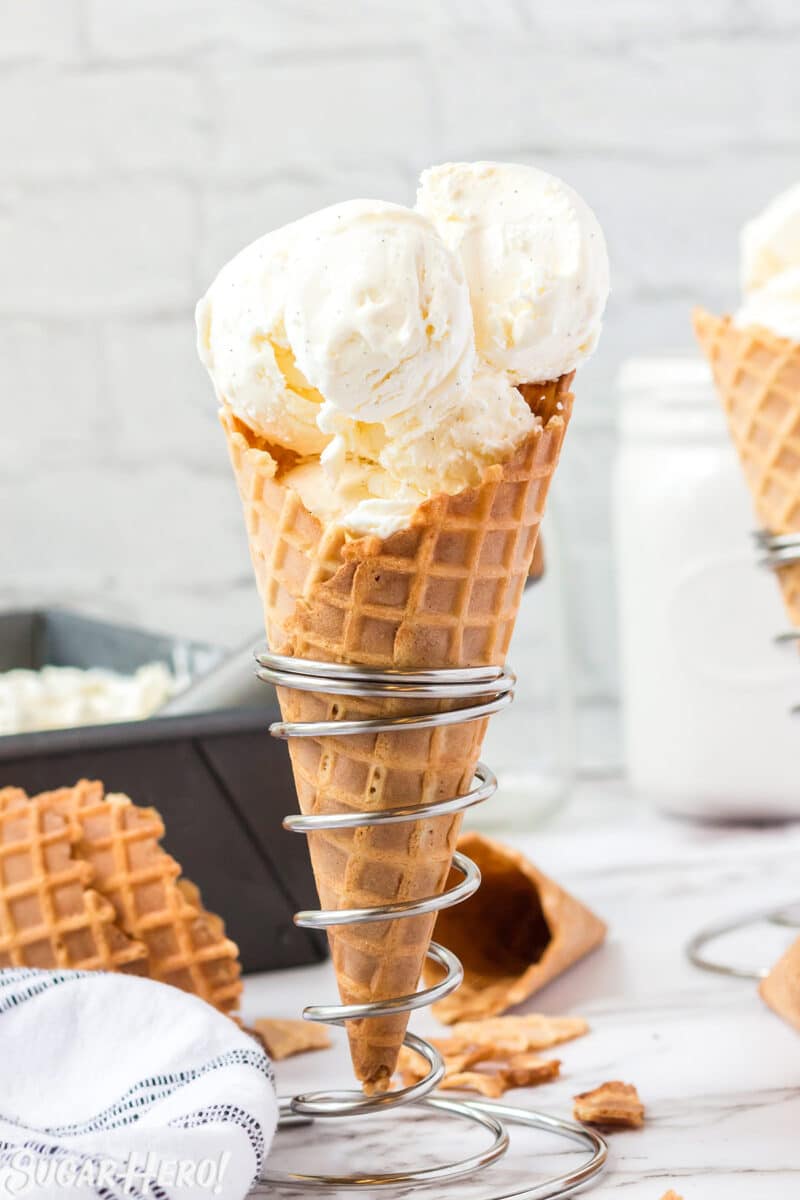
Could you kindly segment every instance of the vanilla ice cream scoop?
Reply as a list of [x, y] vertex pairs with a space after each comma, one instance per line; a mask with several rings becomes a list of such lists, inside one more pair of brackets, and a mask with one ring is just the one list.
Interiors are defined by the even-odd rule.
[[735, 322], [739, 327], [762, 326], [783, 337], [800, 342], [800, 183], [776, 197], [763, 212], [744, 226], [741, 237], [741, 273], [744, 296], [742, 305], [735, 316]]
[[736, 325], [744, 328], [758, 326], [766, 328], [781, 337], [800, 343], [800, 265], [775, 276], [762, 286], [747, 294], [735, 317]]
[[276, 473], [325, 524], [385, 537], [407, 525], [424, 499], [479, 485], [489, 467], [508, 458], [539, 422], [515, 384], [548, 382], [572, 370], [595, 346], [608, 289], [608, 269], [603, 236], [591, 211], [565, 184], [531, 168], [493, 164], [455, 165], [434, 168], [423, 176], [417, 210], [379, 201], [355, 200], [330, 207], [266, 236], [241, 252], [221, 272], [197, 308], [198, 346], [220, 399], [267, 444], [294, 452], [275, 457]]
[[330, 439], [317, 427], [317, 417], [322, 400], [297, 369], [283, 323], [292, 249], [302, 233], [303, 220], [264, 236], [244, 249], [224, 267], [196, 308], [198, 352], [212, 379], [219, 399], [256, 432], [268, 437], [275, 444], [304, 455], [319, 453]]
[[432, 220], [443, 238], [462, 261], [471, 296], [477, 352], [488, 365], [507, 372], [513, 383], [551, 381], [574, 369], [591, 354], [597, 344], [609, 288], [609, 268], [604, 236], [594, 213], [576, 192], [560, 180], [528, 165], [483, 162], [446, 164], [426, 170], [421, 176], [416, 208]]
[[299, 369], [324, 398], [326, 408], [366, 423], [383, 422], [415, 405], [424, 405], [426, 397], [444, 384], [468, 386], [475, 366], [469, 292], [460, 266], [427, 219], [400, 205], [370, 201], [353, 201], [334, 206], [318, 214], [294, 260], [286, 298], [285, 327]]

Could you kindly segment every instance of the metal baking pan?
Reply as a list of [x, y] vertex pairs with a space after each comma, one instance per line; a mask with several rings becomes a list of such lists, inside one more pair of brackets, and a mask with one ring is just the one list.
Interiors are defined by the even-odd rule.
[[[244, 971], [269, 970], [320, 961], [327, 953], [324, 935], [294, 927], [292, 913], [317, 904], [305, 841], [282, 830], [280, 818], [294, 807], [294, 788], [286, 746], [267, 736], [267, 724], [279, 715], [274, 691], [260, 684], [261, 705], [137, 721], [0, 737], [0, 786], [15, 785], [32, 792], [63, 786], [83, 777], [101, 779], [109, 791], [125, 791], [137, 804], [157, 807], [166, 825], [165, 845], [200, 889], [207, 907], [225, 918], [228, 934], [239, 944]], [[0, 614], [0, 670], [47, 665], [98, 666], [130, 674], [146, 662], [163, 661], [174, 670], [195, 678], [224, 659], [224, 652], [212, 647], [130, 629], [55, 610]]]

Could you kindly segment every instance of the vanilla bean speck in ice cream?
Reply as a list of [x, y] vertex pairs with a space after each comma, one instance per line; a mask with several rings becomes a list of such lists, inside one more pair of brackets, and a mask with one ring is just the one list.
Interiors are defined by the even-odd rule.
[[508, 458], [538, 422], [516, 385], [525, 382], [548, 382], [574, 369], [595, 348], [608, 291], [608, 265], [603, 235], [590, 209], [567, 185], [531, 167], [497, 164], [446, 164], [423, 174], [416, 209], [380, 201], [354, 200], [317, 212], [256, 241], [225, 266], [197, 307], [198, 347], [220, 400], [276, 453], [276, 469], [322, 522], [343, 526], [350, 534], [387, 536], [409, 524], [416, 508], [429, 497], [478, 485], [489, 467]]

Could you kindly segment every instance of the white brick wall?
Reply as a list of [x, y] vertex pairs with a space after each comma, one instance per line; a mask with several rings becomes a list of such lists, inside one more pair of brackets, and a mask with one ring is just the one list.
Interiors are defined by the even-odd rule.
[[[372, 194], [409, 202], [421, 166], [452, 157], [507, 156], [533, 161], [567, 178], [588, 196], [608, 231], [615, 286], [601, 352], [579, 380], [579, 407], [554, 494], [570, 587], [565, 607], [575, 653], [584, 764], [614, 761], [615, 635], [607, 502], [614, 448], [612, 380], [621, 358], [632, 353], [691, 345], [688, 312], [695, 299], [725, 307], [736, 297], [736, 237], [741, 220], [798, 175], [800, 10], [795, 0], [560, 0], [352, 0], [336, 5], [321, 0], [0, 0], [0, 492], [0, 605], [60, 601], [233, 643], [258, 627], [258, 617], [240, 519], [208, 383], [194, 357], [192, 302], [229, 254], [266, 229], [341, 197]], [[519, 652], [538, 640], [527, 628]]]

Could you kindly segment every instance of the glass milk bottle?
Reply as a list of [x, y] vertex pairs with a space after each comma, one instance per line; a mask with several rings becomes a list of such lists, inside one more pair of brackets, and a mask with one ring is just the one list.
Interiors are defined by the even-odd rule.
[[800, 816], [800, 720], [789, 712], [800, 700], [800, 658], [774, 643], [787, 624], [776, 579], [759, 564], [752, 535], [755, 524], [751, 499], [705, 362], [697, 358], [667, 357], [629, 361], [619, 375], [620, 445], [615, 484], [614, 518], [617, 553], [626, 756], [633, 789], [670, 812], [706, 819], [768, 819]]
[[523, 832], [534, 828], [552, 814], [566, 798], [574, 776], [575, 748], [575, 717], [570, 647], [565, 618], [564, 575], [557, 507], [550, 493], [541, 539], [543, 574], [530, 582], [523, 595], [507, 660], [517, 676], [514, 704], [491, 718], [480, 758], [498, 775], [499, 790], [488, 803], [467, 811], [464, 818], [466, 827]]

